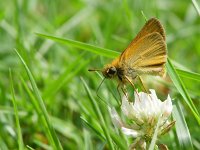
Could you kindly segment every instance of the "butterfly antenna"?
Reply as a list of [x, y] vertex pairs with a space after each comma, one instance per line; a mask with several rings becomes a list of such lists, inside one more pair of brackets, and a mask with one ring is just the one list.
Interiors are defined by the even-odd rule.
[[98, 92], [102, 84], [105, 80], [105, 76], [99, 85], [96, 91], [97, 96], [98, 94]]
[[103, 69], [88, 69], [88, 71], [101, 71]]
[[106, 79], [105, 76], [99, 85], [96, 91], [96, 94], [99, 99], [105, 104], [108, 106], [111, 106], [109, 104], [98, 95], [99, 90], [102, 84], [105, 80]]

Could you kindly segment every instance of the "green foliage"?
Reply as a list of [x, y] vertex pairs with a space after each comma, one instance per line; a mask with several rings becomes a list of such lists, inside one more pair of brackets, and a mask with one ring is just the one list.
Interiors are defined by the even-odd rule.
[[[120, 115], [120, 98], [116, 88], [118, 84], [114, 81], [105, 80], [98, 91], [99, 98], [96, 93], [98, 87], [102, 79], [97, 74], [88, 72], [88, 68], [101, 68], [110, 61], [120, 55], [144, 24], [145, 20], [144, 16], [148, 19], [152, 17], [157, 17], [161, 22], [166, 30], [167, 43], [169, 60], [166, 66], [168, 74], [165, 78], [161, 78], [146, 76], [144, 78], [144, 84], [148, 89], [154, 88], [158, 94], [160, 99], [166, 99], [168, 92], [174, 100], [173, 120], [176, 120], [175, 128], [158, 141], [166, 145], [171, 149], [200, 149], [199, 129], [200, 117], [199, 113], [200, 103], [200, 72], [200, 67], [199, 60], [200, 56], [199, 29], [200, 24], [199, 15], [199, 2], [194, 0], [190, 1], [175, 0], [173, 1], [152, 1], [120, 0], [105, 1], [99, 0], [50, 1], [48, 0], [38, 1], [17, 0], [13, 1], [2, 1], [0, 7], [0, 79], [0, 149], [6, 150], [13, 149], [125, 149], [133, 142], [132, 138], [126, 137], [117, 129], [113, 126], [108, 109], [110, 107], [115, 107]], [[134, 93], [132, 89], [128, 86], [130, 93]], [[155, 138], [152, 143], [154, 144], [156, 140], [156, 133]], [[10, 67], [12, 74], [8, 71]], [[17, 54], [13, 49], [17, 49]]]
[[185, 87], [185, 86], [176, 72], [176, 71], [173, 66], [169, 59], [168, 60], [167, 67], [168, 73], [173, 82], [175, 86], [182, 96], [187, 104], [190, 108], [193, 114], [197, 120], [200, 125], [200, 117], [196, 107], [195, 106], [193, 102], [189, 96], [189, 95]]
[[23, 142], [21, 129], [19, 120], [19, 116], [17, 115], [19, 115], [16, 102], [14, 91], [13, 83], [12, 78], [12, 74], [10, 69], [9, 72], [10, 70], [10, 74], [11, 88], [12, 100], [14, 108], [15, 115], [16, 121], [17, 130], [18, 138], [17, 136], [18, 141], [18, 145], [19, 145], [18, 149], [21, 150], [25, 149], [24, 148], [24, 143]]
[[179, 142], [180, 149], [190, 149], [192, 150], [193, 148], [192, 140], [190, 134], [187, 124], [185, 120], [183, 112], [181, 106], [180, 102], [176, 101], [173, 110], [174, 108], [173, 112], [173, 116], [176, 121], [175, 128], [176, 126], [177, 139]]
[[34, 103], [37, 108], [38, 112], [38, 116], [39, 116], [44, 119], [42, 119], [44, 128], [45, 128], [45, 131], [50, 140], [52, 145], [54, 148], [55, 149], [62, 150], [62, 146], [61, 146], [59, 141], [56, 135], [49, 118], [48, 113], [45, 106], [42, 98], [40, 94], [34, 79], [31, 72], [30, 71], [28, 67], [21, 56], [20, 55], [17, 51], [18, 50], [15, 50], [17, 54], [22, 62], [24, 66], [31, 83], [32, 89], [33, 87], [33, 92], [35, 96], [35, 101]]

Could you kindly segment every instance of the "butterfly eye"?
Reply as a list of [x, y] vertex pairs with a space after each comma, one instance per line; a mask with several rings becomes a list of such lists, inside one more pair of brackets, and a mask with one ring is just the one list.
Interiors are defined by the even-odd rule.
[[115, 67], [110, 67], [108, 70], [108, 74], [114, 75], [117, 71]]

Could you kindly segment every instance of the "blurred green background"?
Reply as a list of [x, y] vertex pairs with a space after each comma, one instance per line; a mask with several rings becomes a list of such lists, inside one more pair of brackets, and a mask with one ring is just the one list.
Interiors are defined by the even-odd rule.
[[[0, 149], [18, 149], [17, 134], [17, 129], [15, 119], [15, 114], [13, 108], [11, 90], [11, 80], [9, 77], [9, 68], [11, 68], [17, 106], [24, 146], [27, 150], [26, 144], [35, 149], [50, 149], [52, 148], [44, 130], [45, 126], [39, 119], [40, 117], [35, 108], [31, 100], [31, 90], [30, 81], [20, 60], [14, 50], [16, 48], [25, 61], [32, 73], [51, 119], [51, 122], [62, 145], [63, 149], [108, 149], [106, 141], [101, 135], [100, 125], [94, 112], [93, 108], [81, 81], [80, 76], [84, 79], [88, 85], [104, 116], [107, 125], [114, 130], [105, 104], [97, 98], [96, 91], [102, 79], [98, 74], [87, 72], [88, 68], [101, 68], [112, 60], [112, 58], [108, 58], [80, 49], [71, 46], [67, 46], [38, 36], [34, 33], [41, 33], [58, 37], [70, 39], [109, 49], [120, 52], [122, 52], [138, 32], [145, 23], [144, 15], [148, 19], [152, 17], [158, 18], [163, 25], [166, 31], [168, 54], [175, 66], [181, 69], [193, 72], [200, 72], [200, 18], [196, 10], [191, 1], [173, 0], [154, 0], [150, 1], [140, 0], [112, 0], [108, 1], [104, 0], [59, 0], [55, 1], [51, 0], [9, 0], [0, 2]], [[166, 99], [168, 92], [174, 100], [175, 99], [180, 102], [185, 120], [189, 129], [192, 142], [194, 149], [200, 149], [200, 140], [199, 136], [200, 132], [199, 125], [186, 104], [180, 94], [173, 85], [168, 76], [164, 79], [148, 76], [144, 77], [147, 88], [155, 88], [161, 100]], [[105, 81], [99, 91], [101, 98], [114, 107], [120, 112], [118, 103], [119, 99], [116, 89], [117, 83], [112, 81]], [[197, 109], [200, 108], [200, 83], [187, 77], [181, 77], [191, 98]], [[175, 129], [160, 140], [172, 149], [180, 149], [180, 144], [177, 139]], [[120, 139], [120, 136], [114, 136]]]

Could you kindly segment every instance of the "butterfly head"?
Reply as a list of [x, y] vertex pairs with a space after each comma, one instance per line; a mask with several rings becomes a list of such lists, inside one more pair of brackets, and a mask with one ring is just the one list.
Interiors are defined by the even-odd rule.
[[117, 69], [113, 66], [109, 66], [105, 67], [102, 71], [102, 75], [103, 74], [105, 78], [114, 78], [117, 74]]

